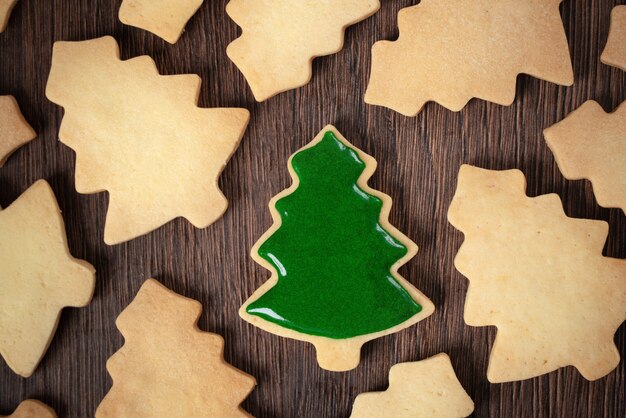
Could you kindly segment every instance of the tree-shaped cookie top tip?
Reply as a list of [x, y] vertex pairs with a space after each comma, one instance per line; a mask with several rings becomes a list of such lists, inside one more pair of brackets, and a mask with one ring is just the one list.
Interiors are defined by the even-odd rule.
[[417, 246], [407, 237], [390, 225], [387, 218], [391, 202], [389, 196], [369, 188], [367, 181], [375, 169], [375, 161], [345, 140], [333, 126], [327, 126], [312, 142], [291, 157], [289, 168], [294, 181], [291, 187], [273, 198], [270, 204], [274, 224], [254, 246], [251, 257], [272, 272], [272, 278], [253, 295], [239, 311], [244, 319], [273, 333], [311, 342], [317, 346], [319, 365], [330, 370], [347, 370], [357, 366], [360, 346], [371, 339], [397, 331], [415, 323], [431, 314], [434, 308], [430, 301], [397, 274], [398, 268], [417, 253]]
[[20, 403], [17, 409], [10, 415], [5, 418], [57, 418], [57, 415], [54, 410], [43, 403], [36, 400], [31, 399], [27, 399]]
[[[154, 279], [148, 279], [143, 284], [132, 303], [116, 318], [116, 325], [128, 343], [130, 339], [139, 342], [159, 330], [165, 333], [168, 327], [188, 329], [189, 333], [198, 331], [196, 324], [202, 312], [202, 307], [199, 301], [184, 297], [173, 292]], [[163, 322], [154, 319], [170, 316], [174, 311], [176, 315]], [[220, 340], [219, 335], [203, 333]], [[141, 323], [141, 327], [136, 326]]]
[[91, 299], [95, 284], [95, 270], [89, 263], [72, 257], [67, 246], [64, 223], [54, 195], [49, 185], [41, 179], [34, 184], [6, 209], [0, 211], [0, 304], [3, 308], [0, 312], [0, 352], [14, 372], [26, 377], [30, 376], [38, 365], [53, 337], [61, 311], [65, 306], [84, 307]]
[[619, 363], [619, 354], [613, 342], [614, 334], [626, 317], [626, 260], [603, 257], [602, 251], [608, 232], [607, 222], [566, 217], [558, 195], [552, 194], [531, 198], [525, 195], [525, 179], [519, 170], [493, 171], [463, 165], [460, 171], [457, 189], [448, 213], [450, 223], [465, 234], [465, 240], [455, 259], [456, 268], [470, 280], [465, 310], [465, 320], [470, 325], [479, 326], [494, 325], [499, 328], [489, 363], [488, 376], [491, 383], [527, 379], [569, 365], [575, 366], [586, 379], [595, 380], [609, 373]]
[[202, 309], [200, 303], [172, 292], [155, 280], [149, 279], [142, 286], [134, 300], [118, 317], [116, 324], [125, 338], [125, 345], [107, 361], [107, 368], [113, 379], [113, 386], [96, 411], [96, 418], [130, 418], [169, 417], [201, 418], [209, 416], [217, 418], [248, 417], [239, 405], [254, 388], [255, 379], [226, 363], [223, 357], [224, 340], [221, 336], [199, 330], [197, 324]]
[[218, 187], [218, 177], [241, 139], [249, 118], [247, 109], [219, 108], [210, 109], [196, 107], [201, 83], [197, 75], [160, 76], [153, 60], [146, 55], [121, 62], [117, 43], [111, 36], [82, 42], [57, 42], [54, 46], [51, 71], [46, 90], [47, 97], [65, 108], [66, 112], [59, 133], [60, 140], [76, 151], [76, 188], [81, 193], [110, 192], [110, 201], [105, 228], [105, 242], [112, 244], [126, 241], [149, 232], [182, 215], [197, 227], [206, 227], [220, 217], [226, 209], [228, 203]]

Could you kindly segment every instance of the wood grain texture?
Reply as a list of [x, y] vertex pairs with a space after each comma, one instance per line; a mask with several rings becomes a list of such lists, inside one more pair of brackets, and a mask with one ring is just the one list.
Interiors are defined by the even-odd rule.
[[[389, 368], [398, 362], [422, 359], [443, 351], [448, 352], [461, 382], [476, 403], [476, 417], [626, 417], [625, 362], [604, 379], [588, 383], [572, 366], [529, 381], [490, 385], [486, 379], [487, 358], [496, 332], [494, 327], [473, 328], [464, 324], [462, 316], [467, 282], [453, 267], [453, 259], [463, 237], [445, 219], [462, 162], [495, 169], [519, 168], [527, 175], [529, 195], [558, 192], [568, 215], [609, 221], [610, 229], [605, 255], [626, 258], [626, 218], [620, 210], [600, 208], [595, 202], [589, 182], [564, 180], [543, 138], [542, 131], [591, 98], [610, 111], [626, 98], [626, 73], [600, 63], [599, 57], [608, 36], [610, 10], [622, 0], [567, 0], [560, 6], [574, 64], [575, 84], [569, 89], [521, 75], [514, 104], [510, 108], [475, 100], [456, 114], [430, 102], [417, 118], [407, 118], [387, 109], [366, 105], [363, 96], [369, 75], [371, 46], [376, 40], [397, 38], [396, 12], [418, 0], [385, 0], [379, 13], [347, 30], [345, 47], [339, 54], [315, 60], [313, 81], [301, 89], [283, 93], [261, 104], [256, 103], [241, 74], [225, 55], [226, 45], [240, 33], [224, 12], [225, 0], [205, 1], [174, 46], [145, 31], [120, 24], [116, 16], [120, 0], [20, 0], [0, 41], [0, 94], [15, 95], [25, 116], [40, 136], [16, 152], [0, 171], [0, 206], [7, 206], [32, 183], [42, 177], [51, 183], [65, 218], [72, 255], [90, 261], [98, 270], [95, 296], [88, 308], [64, 310], [57, 334], [37, 371], [29, 380], [18, 377], [0, 361], [0, 414], [11, 412], [24, 398], [37, 398], [54, 407], [61, 417], [89, 418], [111, 385], [104, 363], [124, 342], [113, 322], [146, 278], [154, 277], [181, 294], [200, 300], [205, 308], [199, 327], [226, 337], [225, 359], [258, 379], [258, 386], [242, 406], [256, 417], [348, 417], [354, 397], [361, 392], [386, 389]], [[419, 245], [419, 252], [399, 272], [435, 302], [437, 312], [414, 327], [366, 344], [360, 367], [348, 373], [331, 373], [317, 367], [313, 346], [271, 335], [240, 320], [236, 310], [253, 291], [269, 278], [269, 272], [254, 264], [248, 254], [253, 243], [271, 224], [267, 201], [289, 185], [287, 157], [310, 140], [328, 123], [334, 124], [352, 143], [377, 159], [380, 165], [369, 184], [394, 198], [390, 221]], [[130, 243], [109, 247], [102, 240], [108, 194], [80, 195], [75, 192], [73, 175], [75, 155], [56, 139], [63, 111], [44, 97], [53, 41], [87, 39], [112, 34], [120, 44], [123, 59], [148, 53], [163, 74], [196, 73], [203, 79], [200, 106], [242, 106], [251, 110], [251, 122], [241, 144], [219, 181], [231, 205], [224, 218], [201, 231], [180, 219]], [[626, 326], [620, 327], [615, 340], [623, 358], [626, 353]]]

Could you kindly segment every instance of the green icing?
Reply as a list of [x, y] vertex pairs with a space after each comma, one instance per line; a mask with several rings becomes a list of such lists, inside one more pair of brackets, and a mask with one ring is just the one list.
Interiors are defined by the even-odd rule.
[[306, 334], [341, 339], [382, 331], [404, 322], [423, 309], [390, 274], [390, 267], [407, 253], [408, 249], [382, 228], [378, 221], [382, 206], [380, 199], [365, 192], [356, 184], [366, 165], [354, 150], [348, 147], [328, 130], [320, 142], [295, 154], [292, 160], [292, 166], [299, 179], [299, 185], [295, 191], [277, 201], [275, 207], [282, 220], [281, 227], [260, 246], [258, 254], [274, 266], [278, 274], [278, 283], [246, 308], [247, 312], [284, 327]]

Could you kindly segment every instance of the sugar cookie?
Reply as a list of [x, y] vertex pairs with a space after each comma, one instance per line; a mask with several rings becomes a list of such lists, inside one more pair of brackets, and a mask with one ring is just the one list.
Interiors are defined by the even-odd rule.
[[270, 201], [270, 209], [274, 223], [253, 247], [251, 254], [255, 261], [272, 272], [271, 278], [252, 295], [239, 311], [243, 319], [271, 333], [312, 343], [316, 346], [318, 363], [322, 368], [333, 371], [345, 371], [359, 366], [361, 346], [368, 341], [402, 330], [434, 313], [433, 303], [398, 274], [397, 270], [417, 253], [417, 245], [388, 222], [391, 197], [369, 187], [366, 183], [376, 169], [376, 160], [352, 146], [333, 126], [327, 125], [312, 142], [294, 154], [288, 162], [293, 184]]
[[365, 393], [358, 395], [354, 403], [351, 418], [379, 418], [383, 417], [406, 418], [458, 418], [470, 416], [474, 409], [474, 403], [462, 387], [456, 376], [449, 358], [447, 354], [442, 353], [421, 361], [398, 364], [392, 367], [389, 374], [389, 388], [383, 392], [377, 392]]
[[308, 84], [312, 76], [312, 61], [316, 57], [334, 54], [343, 48], [344, 32], [347, 27], [363, 20], [375, 13], [380, 7], [379, 0], [231, 0], [227, 5], [226, 10], [228, 14], [242, 29], [242, 35], [230, 44], [227, 49], [227, 55], [241, 71], [248, 82], [257, 101], [263, 101], [279, 93]]
[[21, 114], [18, 104], [14, 97], [10, 96], [0, 96], [0, 168], [4, 164], [10, 155], [18, 148], [29, 142], [37, 136], [35, 132]]
[[0, 308], [0, 352], [11, 369], [22, 376], [27, 377], [33, 373], [47, 349], [55, 333], [62, 309], [67, 306], [82, 307], [89, 303], [93, 294], [95, 281], [95, 269], [85, 261], [73, 258], [68, 249], [62, 216], [51, 188], [43, 179], [33, 185], [7, 208], [0, 211]]
[[601, 55], [601, 62], [621, 69], [626, 71], [626, 5], [620, 5], [622, 6], [617, 6], [612, 10], [609, 34], [605, 48]]
[[372, 49], [372, 66], [370, 80], [365, 96], [366, 103], [388, 107], [407, 116], [415, 116], [428, 101], [435, 101], [453, 111], [460, 111], [472, 97], [476, 97], [503, 105], [510, 105], [514, 102], [517, 76], [522, 73], [563, 85], [572, 85], [573, 73], [566, 37], [559, 12], [560, 0], [422, 0], [418, 5], [402, 9], [398, 14], [399, 40], [376, 42]]
[[125, 345], [107, 361], [107, 368], [113, 379], [113, 386], [96, 411], [96, 418], [177, 418], [225, 418], [250, 417], [239, 405], [255, 387], [255, 379], [225, 362], [223, 355], [224, 342], [221, 336], [199, 330], [197, 325], [202, 309], [201, 303], [176, 294], [152, 278], [144, 283], [134, 300], [118, 317], [116, 324], [125, 339]]
[[41, 402], [29, 399], [22, 402], [14, 412], [14, 413], [4, 418], [58, 418], [54, 410]]
[[570, 365], [574, 365], [587, 380], [596, 380], [610, 373], [619, 364], [619, 353], [613, 341], [615, 332], [626, 317], [626, 260], [603, 257], [602, 251], [608, 232], [608, 224], [602, 221], [570, 218], [565, 215], [559, 197], [553, 193], [532, 198], [525, 195], [525, 177], [519, 170], [491, 171], [463, 165], [459, 174], [458, 186], [448, 213], [449, 222], [466, 236], [455, 260], [455, 267], [470, 280], [465, 307], [465, 321], [472, 326], [496, 326], [498, 330], [491, 353], [487, 374], [489, 381], [495, 383], [528, 379]]
[[163, 39], [172, 44], [176, 43], [179, 38], [182, 34], [186, 25], [189, 20], [196, 12], [202, 4], [204, 0], [123, 0], [119, 12], [119, 18], [122, 23], [152, 32]]
[[604, 207], [620, 207], [626, 214], [626, 102], [622, 103], [613, 113], [606, 114], [600, 105], [594, 101], [588, 101], [562, 121], [544, 130], [545, 138], [554, 155], [560, 170], [567, 179], [576, 180], [585, 178], [592, 182], [594, 193], [599, 204]]
[[182, 215], [198, 228], [208, 227], [226, 211], [227, 202], [218, 185], [219, 175], [237, 147], [248, 123], [249, 113], [246, 109], [230, 108], [197, 108], [201, 79], [196, 75], [159, 75], [153, 60], [145, 55], [125, 61], [120, 61], [118, 44], [111, 36], [97, 39], [80, 42], [55, 42], [51, 70], [46, 92], [49, 99], [65, 108], [66, 112], [59, 133], [60, 140], [76, 151], [76, 190], [81, 193], [94, 193], [108, 190], [110, 198], [104, 234], [105, 243], [116, 244], [145, 234]]

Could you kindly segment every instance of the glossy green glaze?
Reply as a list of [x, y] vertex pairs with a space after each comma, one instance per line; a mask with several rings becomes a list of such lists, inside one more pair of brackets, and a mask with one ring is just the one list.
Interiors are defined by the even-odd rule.
[[354, 150], [348, 147], [328, 130], [320, 142], [295, 154], [291, 164], [299, 180], [299, 185], [295, 191], [277, 201], [275, 207], [282, 220], [281, 227], [261, 245], [258, 251], [259, 255], [273, 265], [278, 273], [278, 283], [246, 308], [247, 312], [284, 327], [306, 334], [341, 339], [382, 331], [404, 322], [421, 311], [421, 307], [391, 275], [389, 268], [407, 253], [407, 248], [385, 231], [379, 223], [382, 200], [365, 192], [356, 184], [366, 165]]

